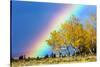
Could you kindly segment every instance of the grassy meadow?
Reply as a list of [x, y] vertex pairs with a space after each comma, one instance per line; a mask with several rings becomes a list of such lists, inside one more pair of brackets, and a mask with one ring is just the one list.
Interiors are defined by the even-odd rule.
[[13, 60], [11, 64], [12, 67], [18, 67], [25, 66], [29, 66], [33, 65], [33, 67], [36, 65], [50, 64], [61, 64], [74, 63], [88, 62], [95, 62], [96, 60], [96, 56], [95, 55], [91, 55], [89, 56], [77, 56], [63, 57], [49, 58], [44, 58], [46, 59], [42, 58], [38, 59], [32, 59], [31, 57], [31, 59], [17, 60]]

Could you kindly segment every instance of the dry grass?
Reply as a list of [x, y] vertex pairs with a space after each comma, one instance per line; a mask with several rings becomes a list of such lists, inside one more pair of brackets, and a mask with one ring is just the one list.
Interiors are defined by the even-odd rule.
[[11, 62], [11, 66], [14, 67], [27, 66], [36, 65], [49, 64], [62, 64], [73, 63], [86, 62], [95, 62], [96, 60], [96, 56], [92, 55], [94, 56], [74, 56], [70, 57], [56, 58], [49, 58], [36, 60], [36, 59], [25, 60], [21, 60], [13, 61]]

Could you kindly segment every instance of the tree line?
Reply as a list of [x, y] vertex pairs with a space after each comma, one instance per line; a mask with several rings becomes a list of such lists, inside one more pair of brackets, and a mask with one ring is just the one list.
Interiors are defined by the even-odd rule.
[[66, 23], [61, 24], [61, 27], [59, 31], [54, 31], [50, 33], [50, 38], [47, 40], [46, 40], [49, 45], [52, 46], [54, 51], [59, 51], [62, 46], [67, 46], [71, 45], [73, 47], [79, 50], [79, 55], [80, 55], [84, 54], [82, 55], [92, 54], [90, 55], [96, 54], [96, 17], [92, 15], [87, 19], [89, 20], [83, 21], [83, 23], [79, 20], [80, 19], [74, 16], [72, 16], [70, 20], [65, 22]]

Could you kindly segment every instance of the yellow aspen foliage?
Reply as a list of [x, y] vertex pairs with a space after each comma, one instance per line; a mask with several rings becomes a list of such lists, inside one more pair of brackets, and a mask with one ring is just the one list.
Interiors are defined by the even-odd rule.
[[61, 24], [61, 28], [60, 31], [55, 31], [51, 32], [50, 36], [51, 34], [51, 38], [47, 40], [48, 44], [54, 47], [54, 49], [58, 49], [58, 51], [60, 47], [66, 45], [66, 46], [71, 45], [76, 48], [80, 47], [81, 45], [90, 50], [89, 51], [93, 50], [92, 49], [92, 48], [96, 48], [96, 30], [93, 26], [93, 25], [88, 22], [87, 21], [86, 25], [81, 24], [81, 22], [77, 20], [78, 19], [74, 17], [74, 18], [71, 19], [71, 21], [66, 21], [65, 23]]

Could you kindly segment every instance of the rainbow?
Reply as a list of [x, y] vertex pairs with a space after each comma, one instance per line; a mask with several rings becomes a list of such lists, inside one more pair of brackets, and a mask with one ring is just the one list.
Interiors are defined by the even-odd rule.
[[58, 15], [53, 18], [50, 22], [49, 26], [48, 27], [45, 31], [46, 32], [42, 32], [41, 37], [37, 39], [38, 40], [34, 42], [36, 43], [33, 42], [29, 43], [33, 46], [30, 46], [30, 48], [28, 52], [27, 51], [27, 56], [33, 57], [42, 56], [45, 54], [43, 53], [48, 53], [50, 49], [51, 51], [52, 47], [47, 44], [45, 40], [47, 40], [49, 38], [50, 32], [52, 32], [54, 30], [59, 30], [61, 24], [65, 22], [65, 21], [70, 19], [70, 16], [79, 14], [84, 7], [83, 5], [72, 5], [68, 8], [66, 5], [64, 9], [60, 11]]

